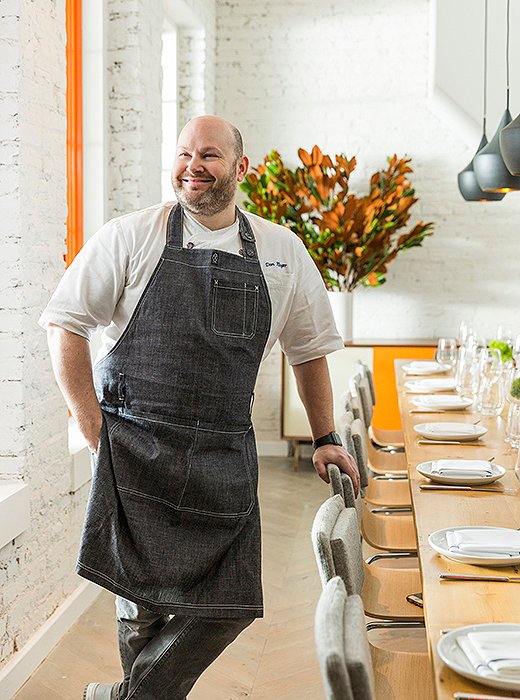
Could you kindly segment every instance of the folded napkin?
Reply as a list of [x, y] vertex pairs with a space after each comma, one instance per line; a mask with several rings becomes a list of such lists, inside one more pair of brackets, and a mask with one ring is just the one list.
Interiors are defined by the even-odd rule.
[[520, 632], [512, 631], [487, 631], [471, 632], [456, 639], [458, 644], [477, 673], [481, 676], [507, 678], [520, 682]]
[[475, 528], [471, 529], [447, 531], [446, 537], [447, 544], [450, 551], [468, 555], [489, 556], [518, 557], [520, 554], [520, 531], [505, 529], [490, 530]]
[[479, 460], [436, 460], [431, 463], [431, 474], [466, 477], [485, 477], [492, 476], [493, 472], [491, 464], [487, 461]]
[[434, 433], [440, 435], [454, 435], [456, 434], [466, 436], [476, 434], [475, 427], [473, 424], [458, 423], [455, 425], [453, 424], [433, 423], [427, 425], [427, 431], [430, 433]]
[[421, 373], [434, 373], [443, 371], [447, 370], [445, 366], [435, 361], [413, 361], [402, 367], [406, 373], [412, 373], [416, 372]]
[[453, 379], [445, 378], [427, 378], [423, 379], [412, 380], [415, 386], [421, 386], [425, 388], [432, 387], [438, 387], [455, 388], [455, 382]]
[[429, 405], [436, 406], [440, 404], [445, 405], [460, 406], [468, 404], [462, 397], [454, 395], [446, 395], [442, 396], [436, 395], [420, 395], [413, 403], [420, 403], [424, 405]]

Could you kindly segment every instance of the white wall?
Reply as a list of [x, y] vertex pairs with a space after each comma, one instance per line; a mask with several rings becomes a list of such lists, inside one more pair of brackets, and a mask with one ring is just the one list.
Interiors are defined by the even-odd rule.
[[[298, 147], [311, 148], [316, 142], [325, 152], [355, 154], [359, 164], [352, 178], [353, 192], [366, 192], [370, 173], [384, 166], [387, 155], [412, 156], [412, 181], [420, 201], [414, 206], [411, 223], [419, 218], [435, 222], [435, 233], [422, 247], [403, 252], [389, 267], [388, 282], [380, 288], [356, 290], [354, 301], [354, 336], [380, 338], [432, 337], [454, 334], [463, 317], [487, 334], [492, 334], [500, 321], [519, 330], [520, 289], [514, 272], [520, 225], [520, 193], [511, 193], [501, 203], [465, 203], [457, 189], [457, 173], [468, 163], [477, 144], [462, 138], [449, 121], [438, 118], [429, 105], [431, 8], [428, 0], [367, 1], [327, 0], [317, 5], [311, 0], [267, 1], [259, 4], [253, 0], [217, 0], [217, 24], [216, 110], [241, 127], [252, 165], [259, 163], [270, 149], [277, 148], [289, 164], [296, 164]], [[257, 392], [273, 410], [255, 413], [262, 439], [274, 439], [279, 429], [280, 379], [278, 359], [273, 358], [261, 377]], [[464, 23], [453, 30], [465, 34]]]
[[[436, 0], [435, 83], [456, 103], [482, 127], [484, 54], [484, 0]], [[488, 0], [488, 119], [487, 123], [488, 139], [493, 135], [505, 108], [506, 74], [506, 34], [507, 0]], [[520, 43], [518, 39], [520, 28], [520, 3], [512, 0], [510, 10], [510, 81], [511, 93], [510, 108], [514, 118], [520, 110]]]
[[3, 234], [0, 240], [0, 355], [0, 470], [3, 476], [22, 478], [30, 490], [31, 526], [25, 532], [0, 550], [0, 663], [4, 664], [32, 635], [80, 582], [73, 570], [86, 493], [69, 494], [70, 478], [70, 458], [67, 445], [67, 411], [53, 378], [44, 334], [36, 323], [42, 309], [63, 271], [66, 230], [65, 1], [13, 0], [2, 11], [0, 54], [2, 69], [0, 80], [0, 148], [2, 154], [0, 212]]
[[140, 209], [160, 201], [161, 197], [161, 41], [163, 10], [161, 2], [151, 2], [147, 0], [107, 0], [107, 78], [108, 100], [108, 213], [109, 217]]

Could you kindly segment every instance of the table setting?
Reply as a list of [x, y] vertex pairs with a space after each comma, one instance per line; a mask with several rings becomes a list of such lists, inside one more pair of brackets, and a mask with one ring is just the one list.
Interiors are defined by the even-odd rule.
[[[520, 697], [520, 589], [513, 584], [520, 582], [520, 488], [520, 341], [511, 361], [507, 357], [507, 351], [515, 342], [508, 342], [504, 356], [502, 344], [484, 341], [469, 329], [466, 338], [440, 339], [433, 363], [406, 360], [397, 362], [399, 398], [419, 548], [428, 634], [431, 640], [437, 697], [441, 700], [448, 698], [488, 698]], [[498, 689], [497, 695], [485, 695], [485, 686]], [[451, 348], [448, 359], [439, 353], [447, 347]], [[503, 663], [493, 661], [497, 657], [514, 659]], [[481, 632], [491, 632], [491, 637], [481, 636]], [[500, 652], [493, 657], [495, 646]], [[504, 635], [510, 631], [519, 636]]]

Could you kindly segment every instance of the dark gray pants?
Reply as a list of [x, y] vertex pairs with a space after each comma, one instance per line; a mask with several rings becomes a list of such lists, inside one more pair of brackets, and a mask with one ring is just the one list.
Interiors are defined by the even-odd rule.
[[200, 675], [242, 631], [253, 622], [254, 618], [225, 619], [162, 615], [152, 612], [117, 595], [116, 605], [120, 653], [124, 676], [124, 681], [119, 693], [119, 700], [184, 700]]

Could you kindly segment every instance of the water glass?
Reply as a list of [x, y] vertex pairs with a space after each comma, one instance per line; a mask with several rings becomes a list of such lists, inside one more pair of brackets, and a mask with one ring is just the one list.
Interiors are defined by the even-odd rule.
[[506, 435], [505, 439], [513, 448], [520, 448], [520, 403], [512, 402], [509, 408], [506, 430]]
[[453, 368], [455, 365], [457, 358], [457, 342], [455, 338], [439, 338], [436, 352], [435, 353], [435, 358], [438, 363]]
[[474, 398], [478, 390], [480, 377], [479, 364], [479, 352], [476, 346], [472, 344], [468, 346], [461, 346], [459, 349], [457, 367], [455, 378], [456, 388], [457, 392], [462, 396]]
[[480, 379], [477, 397], [477, 410], [484, 415], [500, 415], [505, 405], [505, 397], [503, 377], [503, 370], [501, 356], [499, 350], [494, 348], [483, 348], [480, 352], [480, 359], [479, 363], [480, 375]]

